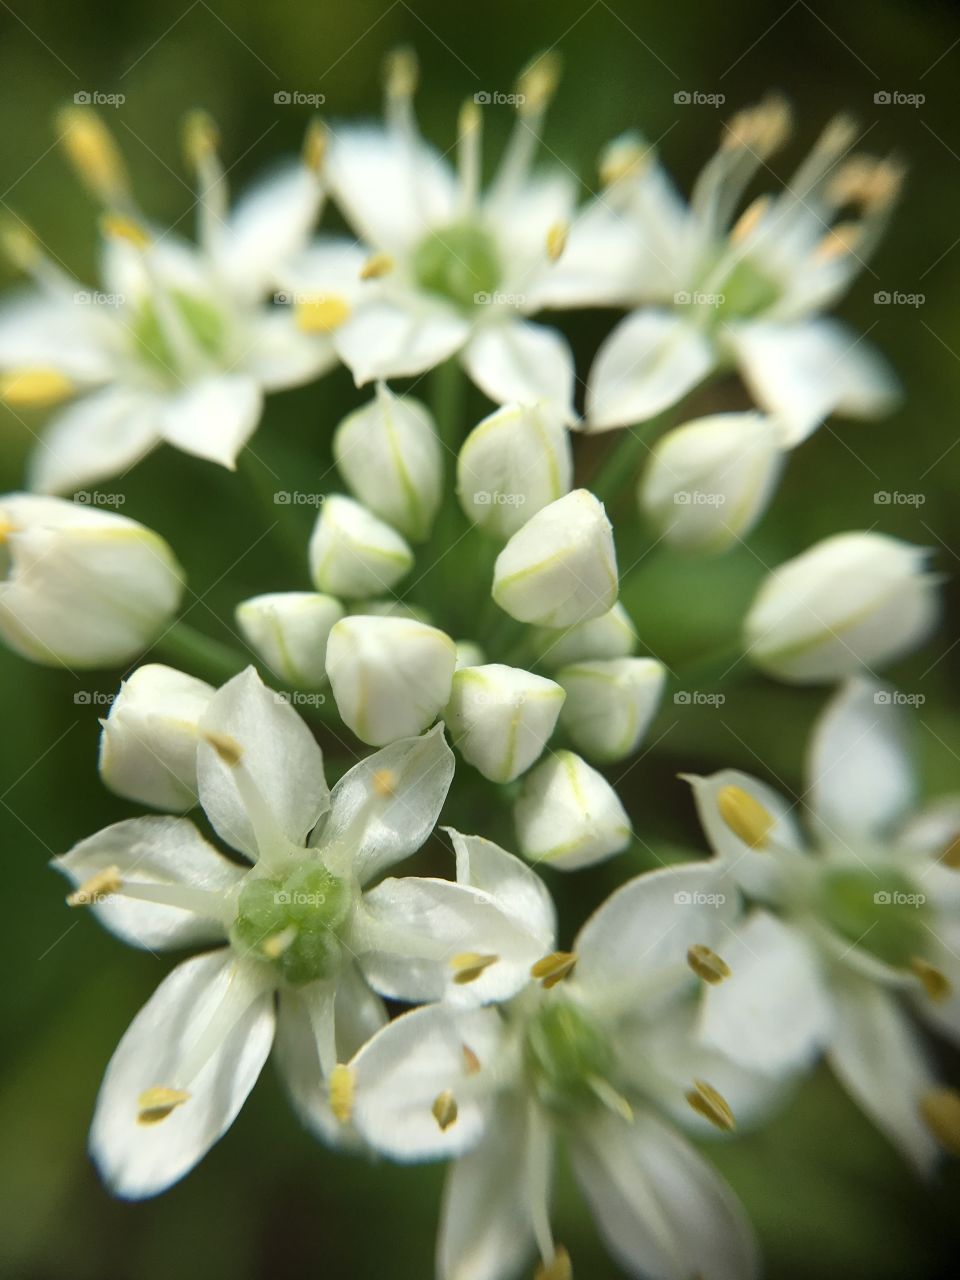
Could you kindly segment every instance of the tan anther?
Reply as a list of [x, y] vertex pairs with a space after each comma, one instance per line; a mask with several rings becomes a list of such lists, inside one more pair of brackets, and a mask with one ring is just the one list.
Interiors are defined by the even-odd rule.
[[119, 892], [123, 882], [118, 866], [110, 866], [92, 875], [67, 897], [66, 901], [69, 906], [74, 907], [93, 905], [109, 895]]
[[441, 1131], [445, 1131], [457, 1121], [458, 1109], [455, 1097], [451, 1090], [445, 1090], [436, 1097], [431, 1109], [434, 1117]]
[[530, 971], [532, 978], [541, 981], [544, 988], [549, 989], [567, 977], [575, 967], [578, 957], [575, 952], [564, 952], [556, 951], [545, 956], [533, 964]]
[[960, 1091], [946, 1087], [937, 1087], [927, 1091], [921, 1098], [920, 1107], [922, 1117], [929, 1130], [945, 1150], [955, 1155], [960, 1155]]
[[910, 964], [911, 970], [919, 980], [928, 998], [935, 1003], [940, 1003], [949, 998], [953, 989], [949, 978], [938, 968], [921, 957], [912, 957]]
[[98, 115], [87, 106], [76, 106], [63, 109], [57, 116], [57, 125], [61, 143], [72, 166], [85, 185], [104, 202], [113, 203], [125, 197], [128, 187], [125, 166], [111, 134]]
[[458, 954], [451, 959], [450, 965], [454, 973], [453, 981], [459, 985], [465, 985], [471, 983], [479, 978], [485, 970], [499, 960], [499, 956], [472, 952]]
[[572, 1264], [568, 1251], [561, 1245], [556, 1245], [552, 1259], [540, 1262], [536, 1269], [534, 1280], [572, 1280], [573, 1274]]
[[355, 1076], [353, 1068], [346, 1064], [337, 1064], [331, 1072], [328, 1089], [330, 1107], [336, 1119], [342, 1124], [346, 1124], [352, 1117], [355, 1092]]
[[111, 212], [101, 219], [101, 231], [107, 238], [121, 240], [129, 244], [134, 248], [141, 252], [149, 248], [151, 241], [147, 232], [138, 222], [131, 218]]
[[202, 734], [203, 738], [214, 750], [223, 763], [232, 768], [239, 764], [243, 756], [243, 746], [232, 736], [214, 731], [207, 731]]
[[729, 1105], [720, 1093], [705, 1081], [695, 1080], [694, 1087], [685, 1094], [686, 1100], [693, 1110], [706, 1119], [717, 1128], [723, 1131], [732, 1131], [735, 1127], [735, 1118]]
[[730, 968], [723, 959], [707, 946], [700, 944], [694, 944], [687, 950], [687, 961], [689, 966], [698, 977], [712, 985], [718, 984], [730, 976], [731, 972]]
[[361, 280], [379, 279], [391, 272], [395, 266], [395, 260], [391, 255], [385, 252], [377, 252], [368, 257], [360, 269], [359, 276]]
[[463, 1044], [462, 1049], [464, 1064], [464, 1068], [467, 1075], [474, 1075], [480, 1072], [482, 1064], [477, 1054], [470, 1046]]
[[738, 244], [744, 242], [755, 230], [771, 206], [771, 198], [766, 195], [761, 195], [751, 202], [738, 219], [732, 228], [730, 234], [731, 243]]
[[302, 150], [302, 157], [305, 167], [315, 175], [319, 175], [322, 171], [328, 148], [328, 132], [325, 123], [318, 119], [313, 119], [309, 123], [305, 132]]
[[717, 807], [723, 821], [734, 834], [751, 848], [758, 849], [764, 845], [775, 824], [773, 817], [764, 806], [744, 789], [734, 785], [726, 785], [719, 789], [716, 796]]
[[295, 304], [295, 319], [298, 328], [304, 333], [324, 334], [336, 330], [347, 320], [351, 312], [351, 307], [347, 299], [338, 295], [331, 295], [300, 299]]
[[770, 96], [755, 106], [737, 113], [728, 124], [721, 139], [721, 150], [741, 148], [754, 152], [766, 158], [783, 145], [789, 135], [792, 124], [791, 112], [786, 100], [778, 96]]
[[570, 230], [569, 223], [565, 221], [560, 221], [552, 225], [547, 232], [546, 243], [547, 257], [553, 262], [559, 261], [566, 247]]
[[190, 1095], [187, 1091], [164, 1086], [157, 1086], [148, 1089], [139, 1095], [138, 1102], [137, 1122], [142, 1125], [152, 1125], [163, 1121], [177, 1108], [189, 1100]]
[[952, 870], [960, 870], [960, 834], [957, 834], [949, 843], [944, 850], [939, 859], [940, 863]]
[[534, 58], [521, 73], [517, 82], [517, 111], [523, 115], [538, 114], [546, 108], [555, 93], [561, 73], [561, 60], [558, 54], [551, 50], [543, 53]]

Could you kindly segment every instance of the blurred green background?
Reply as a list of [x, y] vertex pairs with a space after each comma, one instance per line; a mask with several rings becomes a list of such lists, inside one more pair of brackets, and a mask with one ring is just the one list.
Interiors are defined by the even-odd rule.
[[[766, 565], [772, 565], [833, 530], [874, 527], [933, 547], [949, 600], [943, 628], [928, 648], [890, 673], [903, 689], [926, 698], [916, 717], [916, 748], [929, 795], [956, 788], [960, 749], [955, 571], [960, 483], [958, 436], [960, 134], [956, 96], [960, 19], [950, 4], [849, 1], [843, 7], [736, 0], [724, 5], [630, 4], [623, 0], [488, 0], [483, 4], [280, 0], [256, 7], [240, 0], [165, 0], [129, 5], [14, 0], [0, 6], [3, 163], [1, 204], [27, 220], [65, 263], [93, 282], [95, 210], [53, 147], [52, 112], [80, 90], [125, 94], [123, 106], [108, 111], [145, 207], [160, 221], [189, 223], [193, 196], [180, 155], [178, 124], [185, 109], [201, 104], [218, 117], [237, 189], [282, 153], [298, 148], [308, 109], [275, 104], [276, 92], [324, 93], [330, 117], [377, 112], [381, 57], [398, 42], [415, 44], [424, 67], [418, 109], [427, 135], [449, 147], [460, 101], [481, 89], [509, 91], [517, 68], [541, 47], [559, 47], [567, 68], [546, 140], [592, 190], [599, 146], [627, 126], [651, 137], [685, 190], [717, 141], [720, 113], [708, 106], [674, 104], [680, 90], [726, 95], [725, 113], [777, 86], [797, 105], [797, 139], [772, 165], [784, 177], [831, 113], [847, 109], [862, 120], [869, 150], [899, 152], [911, 166], [907, 195], [887, 241], [840, 311], [889, 355], [905, 381], [905, 407], [880, 425], [830, 423], [794, 455], [775, 505], [746, 549], [714, 561], [689, 561], [659, 551], [630, 575], [624, 594], [647, 648], [679, 668], [727, 642]], [[4, 732], [0, 738], [0, 819], [4, 860], [0, 1202], [0, 1274], [22, 1280], [128, 1280], [380, 1276], [418, 1280], [430, 1274], [441, 1169], [405, 1170], [329, 1154], [297, 1127], [270, 1066], [231, 1133], [187, 1180], [156, 1202], [131, 1206], [109, 1200], [84, 1155], [85, 1134], [101, 1073], [121, 1032], [172, 962], [129, 950], [63, 904], [63, 884], [45, 864], [81, 836], [137, 811], [101, 788], [96, 770], [98, 695], [115, 692], [121, 672], [95, 673], [82, 681], [30, 666], [0, 651]], [[824, 1074], [805, 1084], [792, 1110], [765, 1130], [711, 1150], [743, 1197], [761, 1233], [771, 1278], [933, 1277], [955, 1264], [958, 1233], [956, 1168], [936, 1186], [920, 1186]], [[667, 704], [651, 734], [657, 752], [615, 772], [641, 835], [635, 851], [576, 882], [552, 875], [567, 938], [604, 893], [667, 849], [702, 849], [688, 797], [675, 772], [741, 765], [799, 794], [806, 734], [824, 695], [745, 678], [716, 710]], [[235, 602], [256, 591], [307, 586], [304, 570], [271, 535], [254, 544], [268, 524], [240, 479], [171, 451], [161, 451], [124, 478], [125, 511], [168, 536], [190, 573], [192, 623], [219, 636]], [[341, 370], [316, 387], [273, 398], [255, 446], [287, 488], [325, 487], [331, 428], [360, 399]], [[581, 1277], [615, 1277], [584, 1211], [564, 1184], [555, 1220]], [[38, 417], [0, 419], [0, 485], [17, 488]], [[600, 313], [558, 320], [575, 341], [581, 375], [614, 317]], [[732, 381], [711, 392], [698, 408], [737, 407], [743, 395]], [[510, 128], [508, 107], [487, 113], [488, 141], [495, 146]], [[285, 509], [286, 534], [307, 541], [310, 511]], [[876, 291], [924, 294], [922, 306], [876, 305]], [[922, 494], [922, 505], [877, 505], [876, 491]], [[879, 92], [925, 95], [918, 107], [874, 102]], [[511, 842], [503, 820], [483, 832]]]

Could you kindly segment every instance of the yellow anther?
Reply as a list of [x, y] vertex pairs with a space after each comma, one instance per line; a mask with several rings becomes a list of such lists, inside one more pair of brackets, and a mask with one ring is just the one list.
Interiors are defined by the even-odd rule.
[[475, 99], [468, 99], [462, 104], [458, 119], [458, 134], [461, 138], [473, 133], [480, 129], [482, 124], [482, 115], [480, 106]]
[[755, 106], [737, 113], [726, 126], [720, 144], [722, 150], [741, 148], [754, 152], [763, 157], [767, 157], [781, 147], [789, 135], [792, 125], [791, 109], [785, 99], [775, 95], [767, 98]]
[[302, 157], [305, 167], [318, 176], [322, 171], [328, 147], [328, 131], [323, 121], [319, 119], [312, 119], [308, 125], [305, 133], [302, 151]]
[[141, 1125], [150, 1125], [158, 1123], [167, 1118], [173, 1110], [187, 1102], [190, 1097], [189, 1092], [165, 1086], [157, 1086], [146, 1090], [139, 1095], [137, 1119]]
[[598, 169], [600, 180], [605, 187], [625, 179], [638, 176], [652, 165], [655, 155], [653, 149], [635, 137], [629, 136], [619, 138], [610, 143], [601, 154]]
[[960, 870], [960, 834], [957, 834], [950, 842], [944, 850], [938, 862], [952, 870]]
[[30, 270], [41, 256], [37, 238], [30, 228], [21, 222], [6, 221], [2, 226], [0, 233], [0, 243], [7, 258], [19, 269], [25, 271]]
[[0, 375], [0, 399], [12, 407], [19, 408], [45, 407], [59, 403], [74, 393], [75, 384], [58, 370], [37, 367], [23, 369]]
[[432, 1106], [432, 1113], [441, 1131], [445, 1131], [456, 1122], [458, 1114], [458, 1107], [453, 1093], [449, 1090], [445, 1090], [438, 1095]]
[[65, 899], [68, 905], [74, 907], [93, 905], [111, 894], [119, 892], [122, 887], [122, 877], [118, 866], [110, 866], [96, 873], [85, 881]]
[[542, 1261], [536, 1268], [534, 1280], [572, 1280], [573, 1274], [572, 1264], [568, 1251], [561, 1245], [555, 1245], [553, 1256], [549, 1261]]
[[107, 214], [101, 220], [101, 230], [105, 237], [125, 241], [141, 252], [149, 248], [151, 241], [147, 231], [136, 221], [123, 215]]
[[517, 109], [522, 115], [538, 114], [547, 107], [556, 90], [561, 75], [561, 60], [557, 51], [549, 50], [535, 57], [520, 74], [517, 81]]
[[217, 151], [220, 140], [219, 130], [211, 115], [199, 108], [188, 113], [184, 121], [183, 141], [185, 154], [189, 163], [194, 166], [198, 166]]
[[692, 1109], [720, 1130], [731, 1131], [735, 1128], [735, 1118], [729, 1105], [720, 1093], [705, 1081], [695, 1080], [694, 1087], [685, 1094], [686, 1101]]
[[460, 985], [466, 985], [478, 979], [486, 969], [498, 961], [499, 956], [469, 952], [458, 954], [451, 959], [450, 965], [454, 972], [453, 981]]
[[355, 1076], [353, 1068], [345, 1064], [337, 1064], [331, 1073], [328, 1090], [330, 1106], [335, 1118], [342, 1124], [346, 1124], [352, 1116], [355, 1092]]
[[953, 988], [949, 978], [938, 968], [921, 957], [912, 957], [910, 964], [911, 970], [919, 980], [928, 998], [932, 1001], [938, 1003], [942, 1002], [951, 996]]
[[763, 846], [775, 824], [774, 818], [759, 801], [742, 788], [734, 785], [727, 785], [720, 788], [716, 797], [717, 808], [723, 821], [734, 834], [751, 848], [757, 849]]
[[689, 966], [698, 977], [712, 985], [718, 984], [731, 975], [731, 970], [724, 960], [707, 946], [700, 944], [694, 944], [687, 950], [687, 961]]
[[295, 302], [295, 317], [297, 326], [302, 332], [317, 334], [329, 333], [341, 326], [349, 317], [351, 310], [349, 302], [342, 297], [335, 294], [321, 297], [307, 298]]
[[960, 1155], [960, 1091], [946, 1087], [939, 1087], [927, 1091], [921, 1098], [920, 1107], [921, 1114], [929, 1130], [944, 1149], [953, 1154]]
[[570, 227], [566, 220], [553, 224], [548, 230], [546, 240], [546, 249], [548, 257], [552, 262], [558, 261], [566, 248]]
[[416, 54], [411, 48], [404, 46], [393, 50], [388, 54], [385, 63], [385, 79], [387, 95], [393, 98], [408, 98], [415, 94], [419, 78], [419, 72]]
[[530, 973], [533, 978], [541, 981], [544, 988], [548, 989], [557, 984], [569, 975], [575, 967], [578, 957], [575, 952], [553, 952], [538, 960], [531, 968]]
[[268, 936], [260, 945], [260, 950], [267, 959], [273, 960], [277, 959], [285, 953], [297, 938], [298, 932], [296, 926], [291, 925], [275, 934]]
[[837, 224], [827, 232], [814, 249], [814, 260], [823, 263], [854, 253], [862, 239], [863, 232], [859, 222], [846, 222]]
[[482, 1065], [477, 1054], [470, 1046], [463, 1044], [462, 1050], [464, 1061], [464, 1068], [467, 1075], [474, 1075], [479, 1073]]
[[745, 241], [756, 229], [766, 214], [771, 204], [771, 198], [766, 195], [761, 195], [751, 202], [738, 219], [730, 231], [730, 241], [734, 244], [739, 244]]
[[853, 157], [841, 166], [833, 177], [828, 188], [828, 198], [837, 205], [855, 204], [865, 209], [873, 210], [886, 208], [895, 200], [902, 186], [906, 171], [899, 162], [892, 160], [879, 160], [862, 155]]
[[374, 771], [371, 782], [374, 793], [383, 798], [389, 798], [397, 794], [399, 779], [395, 770], [388, 768], [382, 768]]
[[73, 168], [89, 190], [105, 203], [114, 203], [123, 199], [129, 191], [126, 170], [112, 135], [97, 114], [87, 107], [78, 106], [65, 108], [58, 114], [57, 123], [61, 143]]
[[373, 254], [364, 262], [359, 274], [361, 280], [379, 279], [393, 270], [395, 266], [395, 260], [391, 255], [385, 252], [378, 252]]
[[214, 731], [206, 731], [202, 735], [205, 742], [212, 747], [223, 763], [232, 768], [239, 764], [243, 756], [243, 746], [232, 736]]

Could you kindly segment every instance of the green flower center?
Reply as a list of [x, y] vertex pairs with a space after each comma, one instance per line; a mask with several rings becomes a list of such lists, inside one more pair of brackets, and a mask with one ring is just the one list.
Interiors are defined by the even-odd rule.
[[823, 920], [846, 940], [893, 966], [906, 967], [914, 957], [923, 955], [928, 935], [924, 897], [907, 878], [892, 870], [876, 875], [868, 871], [838, 870], [826, 874], [820, 884], [818, 904]]
[[469, 308], [489, 301], [489, 296], [494, 293], [500, 280], [501, 267], [494, 240], [483, 228], [470, 223], [458, 223], [431, 233], [423, 239], [414, 251], [412, 263], [413, 274], [422, 288], [443, 298], [461, 308]]
[[[222, 354], [226, 335], [225, 318], [218, 308], [208, 301], [180, 290], [172, 290], [169, 295], [171, 303], [196, 346], [206, 355], [215, 358]], [[155, 304], [148, 296], [139, 307], [133, 326], [133, 334], [138, 355], [156, 370], [168, 377], [176, 373], [179, 363]]]
[[241, 891], [237, 915], [231, 930], [231, 941], [239, 949], [275, 966], [283, 980], [292, 985], [300, 985], [335, 975], [339, 965], [341, 948], [338, 931], [348, 917], [353, 900], [351, 887], [317, 863], [307, 863], [284, 880], [259, 877], [249, 879]]
[[609, 1042], [577, 1007], [559, 997], [546, 1002], [527, 1029], [525, 1047], [526, 1066], [541, 1100], [555, 1111], [567, 1113], [596, 1101], [595, 1083], [605, 1081], [613, 1062], [613, 1052]]
[[783, 290], [776, 281], [748, 258], [741, 258], [728, 274], [718, 288], [718, 292], [724, 296], [719, 308], [720, 314], [727, 318], [735, 317], [745, 319], [756, 317], [771, 308], [778, 300]]

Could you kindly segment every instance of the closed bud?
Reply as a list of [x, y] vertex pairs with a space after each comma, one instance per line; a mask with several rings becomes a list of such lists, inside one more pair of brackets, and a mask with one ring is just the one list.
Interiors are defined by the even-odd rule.
[[152, 644], [171, 619], [179, 603], [183, 582], [182, 573], [167, 543], [154, 532], [126, 517], [61, 499], [25, 494], [0, 496], [0, 558], [4, 571], [0, 585], [0, 635], [13, 650], [35, 662], [73, 667], [102, 667], [127, 662]]
[[192, 807], [197, 801], [196, 759], [199, 721], [216, 691], [213, 687], [187, 674], [160, 664], [147, 664], [137, 669], [122, 685], [103, 724], [100, 744], [99, 771], [106, 785], [125, 798], [164, 810], [177, 811]]
[[326, 646], [330, 630], [344, 615], [343, 606], [330, 596], [309, 592], [282, 592], [256, 596], [237, 605], [235, 615], [237, 624], [245, 640], [274, 674], [297, 688], [315, 688], [324, 683]]
[[522, 669], [500, 664], [489, 664], [457, 670], [453, 678], [452, 694], [445, 716], [452, 739], [464, 758], [491, 781], [506, 783], [520, 776], [540, 755], [556, 724], [564, 699], [563, 689], [555, 682]]
[[542, 509], [514, 534], [496, 560], [492, 595], [499, 606], [517, 620], [552, 627], [568, 627], [609, 612], [616, 600], [618, 589], [617, 569], [611, 527], [602, 504], [589, 492], [579, 488]]
[[438, 716], [449, 700], [456, 659], [455, 643], [440, 630], [410, 619], [361, 616], [349, 616], [334, 625], [327, 644], [327, 673], [340, 715], [349, 728], [363, 741], [375, 747], [423, 732]]
[[583, 660], [606, 659], [630, 656], [635, 651], [638, 637], [633, 622], [619, 601], [611, 610], [597, 617], [564, 630], [543, 629], [536, 634], [537, 651], [543, 664], [555, 668]]
[[653, 526], [669, 544], [689, 551], [718, 552], [747, 533], [766, 508], [778, 479], [784, 457], [773, 420], [756, 413], [730, 413], [701, 418], [669, 432], [656, 444], [639, 487], [639, 504]]
[[413, 564], [412, 551], [397, 532], [360, 504], [346, 497], [334, 495], [326, 499], [316, 523], [309, 545], [310, 568], [313, 581], [319, 591], [335, 596], [362, 599], [379, 595], [390, 588], [409, 571]]
[[629, 818], [610, 784], [578, 755], [568, 751], [558, 751], [539, 764], [527, 775], [515, 807], [515, 820], [520, 850], [531, 862], [544, 862], [564, 870], [572, 870], [599, 862], [623, 850], [632, 838]]
[[662, 664], [652, 658], [627, 658], [587, 661], [567, 666], [557, 672], [557, 680], [567, 694], [561, 717], [561, 724], [575, 746], [589, 758], [599, 761], [615, 761], [631, 755], [638, 747], [656, 711], [662, 694], [666, 672]]
[[378, 384], [375, 399], [342, 420], [334, 435], [333, 452], [339, 470], [353, 493], [372, 511], [413, 541], [421, 541], [428, 536], [442, 496], [443, 484], [443, 463], [441, 447], [431, 415], [421, 403], [412, 398], [395, 396], [384, 384]]
[[876, 532], [852, 532], [829, 537], [772, 572], [764, 582], [745, 618], [744, 637], [747, 654], [758, 667], [784, 680], [801, 683], [829, 682], [891, 661], [919, 646], [936, 624], [940, 610], [935, 576], [925, 571], [926, 550]]
[[457, 658], [456, 665], [457, 671], [466, 667], [481, 666], [485, 661], [485, 655], [479, 645], [469, 640], [462, 640], [457, 642], [456, 647]]
[[457, 485], [459, 499], [467, 518], [500, 539], [508, 539], [536, 513], [568, 492], [572, 481], [572, 456], [568, 433], [560, 417], [543, 402], [532, 405], [511, 404], [497, 410], [482, 421], [468, 436], [460, 451], [457, 467]]

